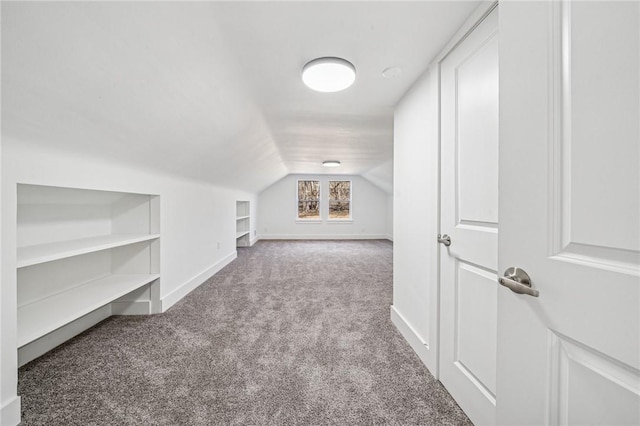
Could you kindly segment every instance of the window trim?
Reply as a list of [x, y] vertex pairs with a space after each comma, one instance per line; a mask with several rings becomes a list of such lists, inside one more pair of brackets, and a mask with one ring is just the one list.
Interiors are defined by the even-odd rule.
[[[303, 223], [322, 223], [322, 183], [321, 179], [311, 178], [305, 179], [297, 179], [295, 188], [296, 194], [295, 217], [296, 222]], [[318, 182], [318, 218], [299, 218], [299, 204], [301, 200], [299, 198], [299, 181], [313, 181]], [[302, 200], [303, 202], [306, 201], [316, 201], [314, 200]]]
[[[351, 179], [328, 179], [327, 182], [327, 221], [333, 223], [346, 223], [353, 222], [353, 183]], [[330, 183], [333, 182], [349, 182], [349, 217], [345, 218], [331, 218], [330, 215], [330, 202], [331, 204]]]

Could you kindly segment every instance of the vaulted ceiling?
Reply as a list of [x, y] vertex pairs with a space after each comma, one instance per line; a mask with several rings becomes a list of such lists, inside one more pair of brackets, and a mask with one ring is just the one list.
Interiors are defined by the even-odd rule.
[[[290, 173], [325, 173], [320, 162], [329, 159], [341, 160], [340, 174], [360, 174], [387, 191], [391, 191], [394, 105], [477, 6], [479, 2], [364, 2], [246, 2], [2, 2], [2, 134], [13, 138], [126, 163], [141, 165], [223, 186], [257, 192]], [[357, 82], [343, 93], [317, 93], [303, 86], [299, 72], [307, 61], [322, 56], [338, 56], [350, 60], [357, 69]], [[383, 78], [382, 70], [397, 66], [403, 71], [396, 78]]]

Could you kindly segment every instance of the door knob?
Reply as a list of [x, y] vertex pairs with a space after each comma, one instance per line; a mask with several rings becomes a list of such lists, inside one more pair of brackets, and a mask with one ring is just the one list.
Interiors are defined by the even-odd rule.
[[451, 245], [451, 240], [450, 236], [446, 234], [442, 235], [438, 234], [437, 239], [438, 242], [441, 243], [447, 247]]
[[535, 297], [539, 297], [539, 291], [535, 290], [531, 288], [531, 281], [529, 275], [522, 269], [514, 267], [510, 267], [505, 272], [503, 277], [499, 278], [498, 282], [516, 293], [529, 295]]

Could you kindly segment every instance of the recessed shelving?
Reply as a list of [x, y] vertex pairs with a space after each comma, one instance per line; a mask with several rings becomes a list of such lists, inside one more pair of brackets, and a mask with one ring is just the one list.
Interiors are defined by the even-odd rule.
[[17, 239], [16, 255], [18, 317], [17, 327], [18, 359], [22, 365], [112, 314], [147, 314], [159, 312], [160, 228], [160, 197], [155, 195], [25, 184], [18, 184], [17, 199]]
[[251, 245], [250, 232], [250, 201], [236, 201], [236, 247], [246, 247]]

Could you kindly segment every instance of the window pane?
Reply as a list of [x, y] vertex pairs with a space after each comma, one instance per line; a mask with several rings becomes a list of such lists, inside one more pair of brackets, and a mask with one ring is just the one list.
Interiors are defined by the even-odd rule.
[[329, 181], [329, 219], [350, 219], [351, 183], [350, 181]]
[[320, 219], [319, 206], [319, 201], [298, 201], [298, 218], [307, 219]]
[[319, 200], [320, 196], [320, 181], [302, 180], [298, 182], [298, 201], [309, 200]]
[[298, 219], [320, 219], [320, 181], [316, 180], [300, 180], [298, 183]]
[[346, 201], [345, 202], [341, 201], [329, 201], [329, 219], [346, 219], [350, 218], [350, 202]]
[[351, 181], [329, 181], [329, 199], [332, 200], [346, 201], [350, 201], [350, 187]]

